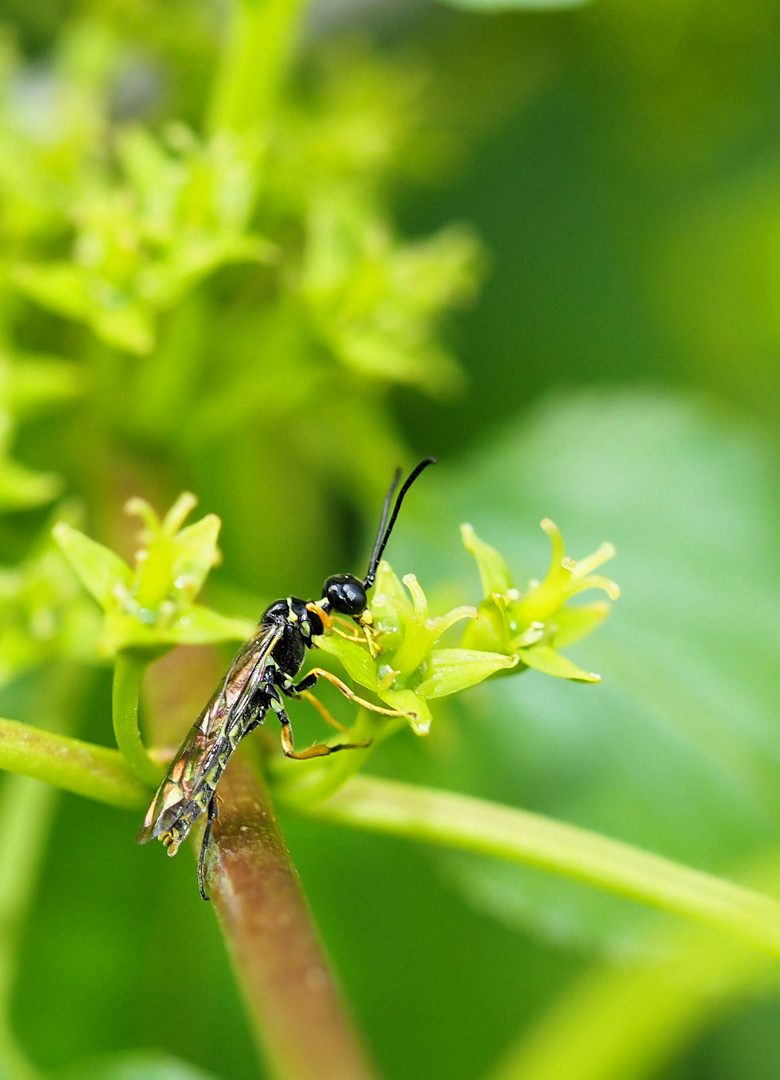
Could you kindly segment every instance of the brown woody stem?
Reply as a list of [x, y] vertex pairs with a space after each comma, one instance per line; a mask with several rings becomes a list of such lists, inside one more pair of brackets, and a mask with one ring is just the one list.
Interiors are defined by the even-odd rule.
[[208, 886], [263, 1050], [278, 1080], [371, 1080], [374, 1075], [347, 1018], [265, 786], [244, 755], [239, 753], [230, 765], [219, 787], [219, 814], [213, 830], [207, 870]]

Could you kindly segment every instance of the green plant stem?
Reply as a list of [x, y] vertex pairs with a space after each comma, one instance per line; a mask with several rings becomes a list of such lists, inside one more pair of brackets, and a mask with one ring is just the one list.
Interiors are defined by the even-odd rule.
[[325, 820], [465, 850], [530, 865], [573, 878], [666, 911], [702, 922], [737, 936], [773, 956], [780, 957], [780, 902], [744, 887], [600, 835], [529, 812], [455, 794], [366, 777], [356, 777], [327, 801], [305, 807], [305, 813]]
[[267, 791], [257, 771], [250, 767], [243, 752], [232, 761], [220, 783], [220, 813], [214, 825], [207, 866], [209, 890], [245, 994], [249, 1013], [275, 1080], [370, 1080], [373, 1075], [344, 1010]]
[[[645, 960], [628, 966], [597, 962], [575, 979], [533, 1026], [526, 1027], [489, 1076], [489, 1080], [550, 1080], [574, 1076], [579, 1080], [619, 1080], [660, 1075], [663, 1065], [717, 1016], [743, 998], [777, 990], [778, 968], [774, 959], [707, 927], [688, 923], [662, 924], [645, 935]], [[780, 849], [776, 848], [747, 870], [745, 878], [772, 895], [780, 888]]]
[[145, 672], [148, 665], [146, 660], [128, 649], [117, 654], [114, 669], [112, 699], [113, 726], [117, 745], [134, 774], [145, 785], [156, 786], [160, 779], [160, 767], [150, 757], [143, 743], [138, 724], [138, 714], [139, 698]]
[[56, 798], [55, 789], [22, 776], [5, 777], [0, 804], [0, 819], [3, 824], [0, 834], [0, 865], [4, 869], [0, 878], [0, 1074], [7, 1080], [37, 1080], [38, 1073], [19, 1045], [11, 1029], [9, 1017], [11, 995], [15, 976], [18, 943], [22, 923], [30, 901]]
[[254, 129], [263, 134], [275, 111], [279, 89], [285, 76], [306, 0], [231, 0], [226, 36], [211, 98], [207, 126], [212, 134], [225, 130], [242, 133]]
[[777, 966], [772, 959], [723, 935], [715, 935], [710, 927], [686, 925], [685, 934], [652, 934], [649, 939], [655, 950], [655, 962], [627, 965], [597, 964], [575, 980], [537, 1023], [523, 1033], [484, 1080], [557, 1080], [566, 1076], [580, 1080], [638, 1080], [642, 1077], [666, 1075], [663, 1066], [721, 1013], [733, 1007], [736, 1000], [765, 991]]
[[148, 799], [148, 788], [140, 783], [129, 768], [122, 754], [118, 751], [47, 731], [12, 720], [0, 719], [0, 769], [37, 779], [80, 795], [120, 807], [136, 809], [143, 806]]
[[[25, 776], [8, 776], [4, 778], [0, 802], [0, 820], [4, 824], [0, 833], [0, 931], [0, 1075], [11, 1080], [36, 1080], [38, 1073], [16, 1040], [10, 1021], [10, 1006], [25, 918], [33, 896], [57, 799], [57, 792], [53, 787]], [[66, 665], [57, 664], [47, 669], [33, 704], [34, 711], [44, 723], [57, 728], [67, 727], [77, 717], [84, 684], [84, 670]], [[15, 739], [2, 737], [12, 735], [29, 751], [42, 731], [0, 720], [0, 750], [10, 748]]]
[[4, 1080], [39, 1080], [41, 1075], [26, 1055], [17, 1042], [6, 1017], [1, 1017], [0, 1022], [0, 1074]]

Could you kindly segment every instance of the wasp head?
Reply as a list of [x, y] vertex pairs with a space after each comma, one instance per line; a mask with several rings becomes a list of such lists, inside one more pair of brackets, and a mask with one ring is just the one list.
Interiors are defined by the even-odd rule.
[[363, 582], [351, 574], [342, 574], [328, 577], [325, 581], [322, 588], [323, 600], [323, 606], [339, 614], [355, 618], [363, 614], [367, 606], [367, 599], [366, 588]]

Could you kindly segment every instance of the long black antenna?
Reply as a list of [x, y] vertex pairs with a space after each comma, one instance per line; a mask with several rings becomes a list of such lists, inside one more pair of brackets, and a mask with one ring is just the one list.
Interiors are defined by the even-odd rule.
[[436, 463], [436, 459], [432, 457], [427, 457], [418, 464], [403, 484], [396, 500], [392, 514], [388, 524], [388, 518], [391, 502], [401, 476], [400, 466], [396, 471], [384, 501], [382, 514], [367, 573], [362, 585], [366, 590], [373, 585], [378, 565], [398, 516], [403, 499], [411, 486], [420, 474], [428, 465]]

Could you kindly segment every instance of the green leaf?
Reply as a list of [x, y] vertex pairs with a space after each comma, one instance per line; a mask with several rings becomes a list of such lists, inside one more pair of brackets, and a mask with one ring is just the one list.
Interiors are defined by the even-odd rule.
[[571, 605], [563, 607], [554, 617], [552, 621], [552, 639], [556, 649], [564, 648], [587, 636], [601, 624], [611, 611], [611, 605], [604, 601], [598, 601], [587, 605]]
[[196, 522], [180, 530], [174, 538], [171, 571], [175, 588], [185, 590], [194, 596], [199, 593], [210, 571], [219, 560], [219, 552], [217, 542], [222, 522], [215, 514], [210, 514]]
[[64, 522], [60, 522], [53, 528], [53, 536], [66, 558], [85, 587], [105, 611], [117, 601], [117, 587], [128, 588], [132, 580], [132, 572], [125, 562], [110, 549], [91, 539], [81, 532]]
[[377, 666], [366, 646], [358, 641], [352, 641], [335, 635], [331, 636], [323, 636], [316, 638], [318, 647], [337, 658], [352, 679], [361, 686], [376, 691], [378, 687]]
[[89, 310], [89, 299], [84, 275], [81, 267], [68, 263], [52, 263], [44, 265], [23, 264], [16, 267], [13, 276], [13, 283], [33, 300], [55, 312], [76, 319], [84, 318]]
[[108, 344], [138, 355], [144, 355], [151, 352], [155, 344], [155, 326], [152, 314], [145, 305], [128, 296], [117, 296], [116, 306], [90, 309], [88, 320], [95, 334]]
[[81, 372], [77, 366], [58, 357], [41, 354], [16, 352], [9, 354], [0, 353], [0, 407], [5, 408], [17, 420], [41, 413], [62, 402], [66, 402], [76, 397], [82, 389]]
[[380, 696], [385, 703], [392, 708], [414, 714], [409, 719], [409, 724], [416, 735], [423, 736], [429, 733], [432, 720], [432, 716], [426, 701], [412, 690], [405, 689], [380, 692]]
[[56, 475], [34, 472], [12, 459], [0, 459], [0, 511], [9, 511], [29, 509], [49, 502], [60, 493], [62, 486], [61, 480]]

